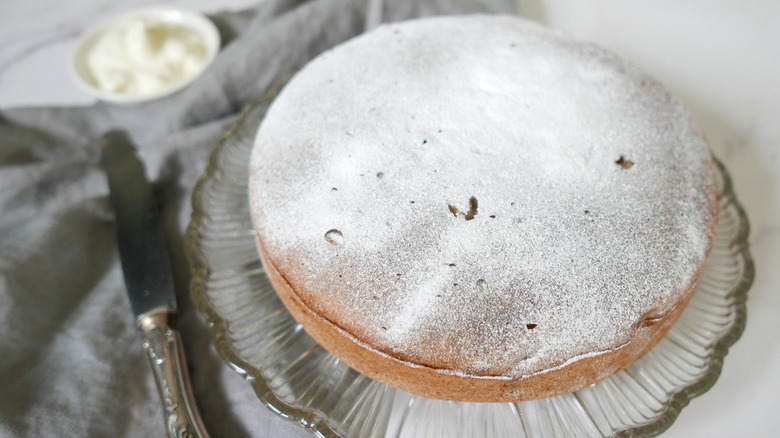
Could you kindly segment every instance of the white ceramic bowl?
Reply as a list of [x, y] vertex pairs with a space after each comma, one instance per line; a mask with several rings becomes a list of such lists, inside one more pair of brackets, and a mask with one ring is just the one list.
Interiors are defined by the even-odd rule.
[[[169, 95], [185, 87], [201, 74], [213, 61], [219, 51], [221, 42], [218, 30], [213, 22], [200, 13], [176, 7], [161, 6], [144, 8], [130, 11], [113, 17], [87, 30], [77, 42], [71, 56], [70, 67], [71, 77], [79, 88], [101, 100], [124, 104], [145, 102]], [[165, 88], [147, 93], [122, 93], [109, 91], [99, 88], [87, 65], [87, 57], [100, 36], [110, 29], [118, 27], [127, 21], [139, 17], [154, 19], [186, 27], [197, 33], [203, 40], [206, 51], [205, 61], [197, 73], [172, 84]]]

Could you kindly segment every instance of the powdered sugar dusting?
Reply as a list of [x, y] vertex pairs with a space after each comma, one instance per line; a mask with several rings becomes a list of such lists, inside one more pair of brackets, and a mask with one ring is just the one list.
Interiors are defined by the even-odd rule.
[[384, 26], [321, 55], [300, 72], [273, 103], [259, 131], [251, 161], [250, 184], [251, 206], [257, 232], [273, 263], [291, 280], [302, 301], [367, 345], [395, 358], [464, 375], [514, 377], [538, 373], [627, 343], [644, 317], [666, 314], [680, 298], [705, 259], [713, 221], [713, 181], [707, 147], [679, 103], [656, 82], [606, 52], [516, 18], [487, 16], [426, 19]]

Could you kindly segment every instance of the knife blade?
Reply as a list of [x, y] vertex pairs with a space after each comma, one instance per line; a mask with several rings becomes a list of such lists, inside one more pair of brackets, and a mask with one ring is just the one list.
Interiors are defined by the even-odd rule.
[[117, 245], [128, 295], [137, 326], [145, 336], [143, 345], [153, 371], [162, 404], [167, 437], [209, 437], [197, 410], [189, 382], [181, 339], [174, 327], [176, 300], [170, 261], [165, 243], [164, 232], [151, 185], [146, 178], [144, 169], [128, 136], [121, 131], [110, 131], [100, 139], [101, 163], [106, 171], [110, 193], [109, 198], [115, 212]]
[[175, 296], [170, 264], [161, 224], [151, 184], [147, 180], [141, 163], [136, 157], [135, 151], [126, 136], [116, 130], [105, 135], [101, 141], [102, 161], [107, 174], [110, 192], [110, 200], [115, 212], [116, 232], [118, 247], [128, 294], [133, 312], [136, 318], [156, 309], [175, 312]]

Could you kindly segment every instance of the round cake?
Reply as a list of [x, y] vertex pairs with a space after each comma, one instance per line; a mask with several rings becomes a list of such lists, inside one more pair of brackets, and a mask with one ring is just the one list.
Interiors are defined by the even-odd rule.
[[318, 56], [291, 79], [271, 105], [257, 135], [250, 162], [250, 204], [260, 255], [270, 280], [292, 315], [317, 342], [354, 369], [388, 385], [430, 398], [487, 402], [530, 400], [574, 391], [600, 381], [635, 362], [665, 335], [687, 304], [710, 250], [717, 221], [717, 190], [708, 146], [682, 106], [662, 85], [606, 51], [516, 17], [479, 15], [429, 18], [382, 26]]

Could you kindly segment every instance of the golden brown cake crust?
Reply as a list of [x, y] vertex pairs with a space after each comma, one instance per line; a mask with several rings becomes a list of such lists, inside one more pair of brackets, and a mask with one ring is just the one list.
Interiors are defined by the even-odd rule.
[[291, 314], [320, 345], [351, 367], [372, 378], [396, 388], [415, 394], [434, 399], [476, 402], [512, 402], [538, 399], [571, 392], [590, 386], [631, 365], [652, 349], [668, 332], [683, 312], [695, 289], [700, 273], [694, 278], [683, 299], [666, 315], [645, 319], [634, 338], [628, 343], [612, 351], [578, 360], [564, 367], [521, 378], [511, 379], [461, 376], [440, 372], [434, 368], [422, 366], [397, 359], [380, 352], [361, 342], [347, 332], [310, 309], [297, 295], [286, 278], [276, 268], [266, 255], [260, 240], [258, 248], [266, 272], [277, 293]]

